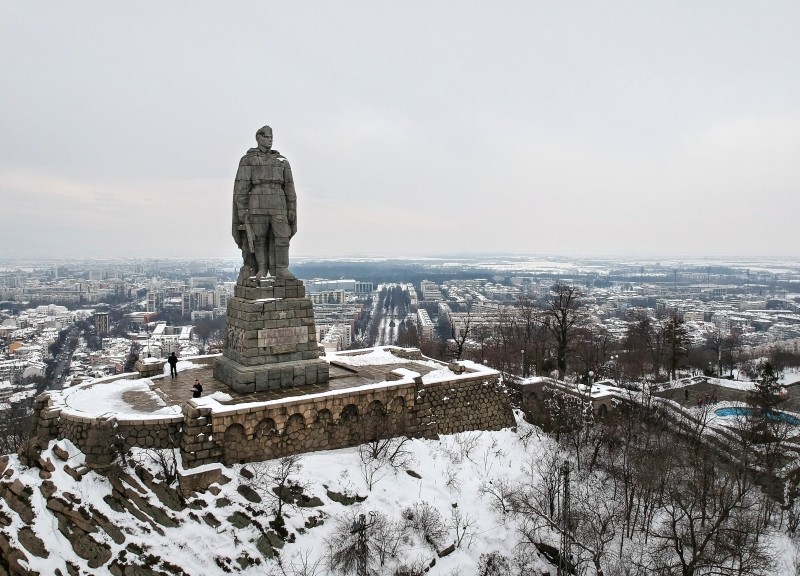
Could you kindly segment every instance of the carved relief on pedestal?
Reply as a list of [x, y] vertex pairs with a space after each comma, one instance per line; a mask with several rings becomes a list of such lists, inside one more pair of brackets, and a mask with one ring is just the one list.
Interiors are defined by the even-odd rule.
[[235, 351], [241, 353], [243, 348], [243, 332], [241, 329], [229, 324], [227, 327], [225, 338], [225, 347]]

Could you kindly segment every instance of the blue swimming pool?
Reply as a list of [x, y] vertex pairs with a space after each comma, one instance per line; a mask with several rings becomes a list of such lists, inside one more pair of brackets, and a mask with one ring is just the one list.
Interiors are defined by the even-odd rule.
[[[752, 414], [753, 409], [749, 407], [728, 407], [715, 410], [716, 415], [721, 417], [740, 416]], [[792, 425], [800, 425], [800, 419], [792, 415], [778, 411], [774, 411], [767, 414], [767, 419], [774, 420], [779, 420]]]

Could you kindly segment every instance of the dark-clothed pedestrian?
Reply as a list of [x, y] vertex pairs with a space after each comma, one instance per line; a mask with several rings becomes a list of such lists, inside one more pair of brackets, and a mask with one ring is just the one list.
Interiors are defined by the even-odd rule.
[[168, 358], [167, 362], [169, 363], [170, 367], [170, 374], [172, 378], [177, 377], [177, 364], [178, 360], [176, 356], [175, 352], [172, 352]]
[[202, 392], [203, 388], [198, 379], [196, 379], [194, 384], [192, 388], [193, 390], [193, 398], [197, 398], [201, 397]]

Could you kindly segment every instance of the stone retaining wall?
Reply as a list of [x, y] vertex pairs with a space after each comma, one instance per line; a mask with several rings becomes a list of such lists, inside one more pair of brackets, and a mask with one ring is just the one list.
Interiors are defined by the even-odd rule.
[[474, 378], [466, 377], [456, 382], [444, 382], [424, 386], [419, 392], [416, 403], [416, 428], [413, 434], [423, 437], [434, 436], [438, 434], [450, 434], [472, 430], [497, 430], [515, 425], [507, 392], [497, 379]]
[[[553, 407], [547, 405], [546, 398], [549, 392], [558, 392], [572, 396], [576, 401], [585, 402], [585, 396], [578, 392], [575, 387], [550, 378], [541, 378], [531, 382], [523, 382], [517, 385], [520, 392], [521, 402], [521, 408], [527, 420], [539, 426], [546, 431], [553, 431]], [[612, 396], [605, 395], [591, 400], [593, 413], [596, 418], [603, 418], [613, 415], [617, 412], [616, 407], [619, 400]]]
[[482, 374], [477, 376], [463, 375], [446, 382], [423, 385], [420, 378], [396, 384], [389, 383], [369, 388], [333, 392], [323, 395], [291, 398], [254, 407], [225, 410], [214, 413], [190, 400], [184, 407], [185, 429], [182, 446], [184, 466], [188, 468], [221, 461], [225, 464], [265, 460], [293, 454], [353, 446], [376, 439], [400, 436], [429, 437], [471, 430], [497, 430], [515, 425], [507, 391], [495, 375]]
[[212, 414], [210, 409], [196, 406], [195, 401], [188, 401], [184, 409], [187, 432], [184, 436], [184, 466], [189, 467], [221, 461], [226, 464], [270, 459], [291, 454], [351, 446], [367, 441], [380, 434], [392, 436], [405, 433], [408, 412], [413, 405], [415, 389], [414, 384], [399, 384], [354, 391], [341, 391], [313, 397], [296, 397], [249, 408], [225, 410]]
[[241, 462], [260, 461], [293, 454], [353, 446], [376, 439], [400, 436], [427, 437], [472, 430], [497, 430], [515, 425], [508, 392], [496, 372], [469, 373], [465, 371], [445, 382], [424, 384], [417, 374], [405, 374], [401, 380], [370, 386], [288, 398], [240, 408], [233, 406], [215, 410], [189, 399], [184, 406], [182, 415], [165, 418], [125, 420], [114, 417], [86, 417], [72, 414], [52, 404], [48, 392], [36, 398], [33, 433], [38, 445], [43, 448], [53, 439], [67, 438], [85, 453], [87, 467], [100, 467], [112, 464], [121, 450], [133, 447], [162, 449], [180, 447], [185, 469], [215, 463], [231, 464]]
[[50, 404], [49, 394], [45, 393], [37, 398], [34, 405], [34, 436], [39, 447], [45, 448], [51, 439], [68, 439], [85, 454], [87, 467], [102, 467], [111, 464], [121, 451], [134, 447], [162, 449], [178, 447], [183, 429], [183, 416], [161, 418], [126, 420], [112, 416], [90, 417], [72, 414]]

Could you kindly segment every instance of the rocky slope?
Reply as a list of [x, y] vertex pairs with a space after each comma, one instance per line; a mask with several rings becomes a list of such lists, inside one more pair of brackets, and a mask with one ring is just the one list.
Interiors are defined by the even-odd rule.
[[[514, 428], [496, 432], [458, 434], [435, 440], [406, 440], [398, 466], [367, 458], [356, 448], [306, 454], [287, 473], [282, 490], [270, 476], [278, 461], [219, 469], [218, 481], [193, 492], [170, 451], [136, 450], [126, 460], [103, 471], [88, 470], [83, 464], [83, 455], [68, 441], [53, 442], [27, 467], [16, 455], [0, 457], [0, 575], [76, 576], [81, 575], [148, 576], [243, 575], [318, 576], [331, 573], [328, 564], [330, 545], [339, 536], [341, 545], [352, 545], [357, 537], [350, 532], [354, 521], [363, 513], [369, 524], [371, 559], [378, 574], [473, 575], [485, 555], [495, 553], [511, 558], [519, 538], [517, 525], [499, 511], [482, 487], [492, 480], [519, 481], [525, 477], [525, 463], [546, 439], [530, 428], [523, 434]], [[552, 568], [534, 549], [527, 573], [544, 574]], [[283, 493], [285, 526], [276, 521], [277, 492]], [[421, 524], [421, 512], [432, 521], [436, 532]]]

